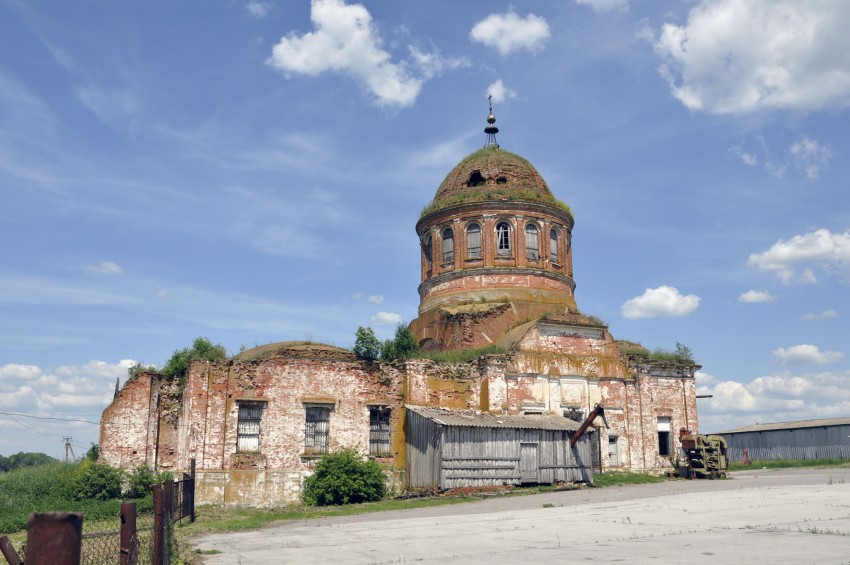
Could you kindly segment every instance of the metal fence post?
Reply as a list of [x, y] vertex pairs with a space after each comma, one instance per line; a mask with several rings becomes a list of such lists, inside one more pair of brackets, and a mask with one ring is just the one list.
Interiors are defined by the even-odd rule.
[[28, 519], [26, 565], [80, 565], [83, 513], [72, 513], [54, 512], [52, 513], [39, 513], [31, 514]]
[[193, 523], [195, 520], [195, 504], [196, 470], [196, 459], [192, 457], [190, 467], [190, 472], [191, 478], [189, 492], [189, 507], [190, 523]]
[[0, 539], [0, 551], [6, 559], [10, 565], [22, 565], [22, 561], [9, 540], [7, 536], [2, 536]]
[[152, 485], [153, 500], [154, 504], [154, 537], [152, 561], [152, 565], [164, 565], [165, 531], [165, 521], [162, 485]]
[[174, 480], [170, 481], [163, 482], [164, 505], [165, 514], [172, 523], [174, 519]]
[[133, 544], [136, 542], [136, 502], [124, 502], [121, 507], [120, 519], [121, 523], [120, 534], [120, 565], [128, 565]]

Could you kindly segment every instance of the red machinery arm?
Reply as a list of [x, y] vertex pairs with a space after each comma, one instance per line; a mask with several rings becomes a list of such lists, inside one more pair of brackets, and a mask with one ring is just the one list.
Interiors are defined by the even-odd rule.
[[591, 424], [596, 417], [602, 417], [603, 421], [607, 429], [610, 427], [605, 416], [604, 409], [601, 404], [596, 404], [593, 411], [590, 412], [588, 416], [577, 431], [573, 435], [570, 439], [570, 447], [573, 448], [579, 439]]

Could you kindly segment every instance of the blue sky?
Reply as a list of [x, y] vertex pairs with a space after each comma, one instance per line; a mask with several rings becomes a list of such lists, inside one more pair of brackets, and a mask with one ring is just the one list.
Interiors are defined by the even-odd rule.
[[162, 365], [173, 351], [202, 335], [234, 352], [273, 341], [309, 339], [351, 347], [356, 327], [370, 324], [382, 338], [416, 315], [420, 255], [413, 225], [449, 169], [483, 144], [488, 92], [493, 94], [501, 147], [527, 157], [573, 211], [576, 297], [580, 310], [604, 318], [615, 337], [639, 341], [651, 349], [686, 343], [702, 365], [700, 415], [703, 432], [755, 423], [850, 415], [848, 288], [850, 277], [850, 199], [847, 195], [850, 85], [850, 5], [843, 1], [776, 2], [592, 0], [561, 2], [345, 2], [341, 0], [115, 3], [0, 0], [0, 235], [4, 244], [0, 281], [0, 454], [32, 449], [58, 456], [68, 434], [79, 452], [98, 439], [96, 424], [26, 417], [80, 419], [95, 422], [133, 362]]

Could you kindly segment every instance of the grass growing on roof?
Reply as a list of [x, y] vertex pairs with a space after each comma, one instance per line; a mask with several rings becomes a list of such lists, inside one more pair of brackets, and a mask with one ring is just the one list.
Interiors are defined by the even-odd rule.
[[500, 355], [505, 353], [505, 349], [495, 345], [490, 345], [482, 348], [471, 350], [443, 351], [424, 351], [420, 352], [419, 356], [440, 363], [464, 363], [478, 359], [481, 355]]

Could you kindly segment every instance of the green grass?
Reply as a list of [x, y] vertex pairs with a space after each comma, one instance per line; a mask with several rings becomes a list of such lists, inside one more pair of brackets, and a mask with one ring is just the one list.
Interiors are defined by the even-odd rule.
[[[85, 531], [92, 531], [91, 527], [103, 521], [110, 521], [113, 525], [106, 528], [117, 528], [122, 500], [99, 501], [95, 500], [74, 501], [71, 495], [75, 472], [80, 466], [75, 464], [56, 463], [27, 468], [0, 474], [0, 535], [17, 532], [26, 528], [29, 514], [35, 512], [67, 511], [85, 513], [84, 527]], [[152, 513], [152, 497], [136, 500], [138, 514]]]
[[670, 480], [665, 476], [658, 476], [640, 473], [623, 472], [613, 471], [609, 471], [602, 474], [595, 474], [593, 478], [593, 487], [602, 487], [623, 485], [657, 483], [663, 482]]
[[505, 349], [494, 345], [490, 345], [485, 347], [473, 350], [443, 351], [424, 351], [419, 353], [418, 357], [429, 359], [439, 363], [465, 363], [477, 359], [483, 355], [505, 354]]
[[812, 459], [810, 460], [775, 460], [763, 461], [755, 460], [749, 465], [744, 465], [739, 462], [730, 462], [728, 466], [728, 471], [755, 470], [765, 468], [771, 469], [784, 468], [809, 467], [850, 467], [850, 459]]

